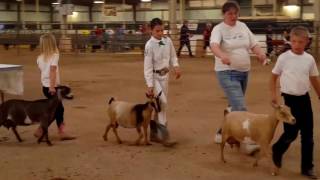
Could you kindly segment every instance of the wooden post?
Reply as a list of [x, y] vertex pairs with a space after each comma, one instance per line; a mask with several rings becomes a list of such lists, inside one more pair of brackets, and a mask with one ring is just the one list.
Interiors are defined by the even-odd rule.
[[39, 4], [39, 0], [36, 0], [35, 5], [36, 5], [35, 9], [36, 7], [36, 19], [37, 29], [41, 29], [40, 26], [39, 17], [40, 17], [39, 13], [40, 9]]
[[53, 23], [54, 21], [54, 8], [50, 5], [49, 4], [50, 10], [50, 23]]
[[275, 19], [277, 15], [277, 0], [273, 0], [273, 15]]
[[137, 17], [136, 19], [137, 14], [137, 10], [136, 12], [137, 7], [137, 3], [135, 3], [132, 5], [133, 13], [133, 20], [135, 24], [137, 20], [136, 21]]
[[91, 5], [90, 4], [88, 8], [89, 12], [88, 10], [89, 14], [88, 12], [89, 18], [89, 22], [93, 22], [92, 10], [93, 6]]
[[0, 91], [1, 97], [1, 105], [4, 101], [4, 95], [3, 91]]
[[[17, 20], [16, 35], [16, 42], [18, 42], [17, 39], [19, 39], [20, 35], [20, 30], [22, 23], [20, 22], [22, 22], [21, 18], [22, 20], [21, 15], [21, 4], [24, 4], [24, 1], [20, 2], [17, 2]], [[15, 44], [17, 48], [17, 55], [20, 55], [20, 45], [17, 43], [15, 43]]]
[[180, 2], [179, 6], [180, 4], [179, 8], [180, 12], [179, 10], [180, 14], [180, 23], [182, 24], [185, 18], [185, 0], [180, 0]]
[[314, 14], [315, 12], [314, 26], [315, 38], [314, 42], [315, 46], [313, 47], [315, 47], [314, 54], [316, 59], [318, 59], [320, 56], [320, 49], [319, 51], [320, 47], [319, 45], [320, 43], [320, 37], [319, 39], [320, 31], [320, 2], [319, 0], [315, 0], [314, 3]]
[[173, 40], [175, 40], [177, 36], [177, 32], [176, 19], [176, 0], [170, 0], [169, 5], [169, 25], [171, 33], [171, 36]]

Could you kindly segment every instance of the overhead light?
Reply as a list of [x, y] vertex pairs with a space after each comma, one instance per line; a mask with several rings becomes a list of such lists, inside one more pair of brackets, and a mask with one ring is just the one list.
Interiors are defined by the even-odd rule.
[[79, 13], [74, 11], [71, 16], [73, 17], [77, 17], [79, 14]]
[[141, 0], [141, 2], [151, 2], [151, 0]]
[[295, 5], [287, 5], [283, 7], [289, 11], [298, 11], [299, 10], [299, 6]]
[[61, 3], [57, 2], [53, 2], [52, 5], [59, 5]]
[[96, 0], [92, 3], [97, 4], [104, 4], [104, 1], [102, 0]]

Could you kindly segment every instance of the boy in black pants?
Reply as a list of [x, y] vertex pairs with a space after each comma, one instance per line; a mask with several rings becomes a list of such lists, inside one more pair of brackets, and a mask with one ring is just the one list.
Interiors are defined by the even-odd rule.
[[279, 140], [273, 145], [272, 150], [273, 154], [272, 156], [275, 168], [277, 174], [282, 163], [282, 157], [289, 147], [292, 142], [297, 138], [299, 131], [301, 135], [301, 174], [312, 179], [318, 179], [313, 169], [313, 150], [314, 146], [313, 133], [313, 115], [310, 98], [308, 91], [310, 90], [310, 81], [318, 96], [320, 96], [320, 84], [318, 79], [319, 73], [314, 58], [309, 54], [303, 51], [308, 42], [308, 31], [305, 27], [299, 26], [292, 29], [290, 35], [291, 49], [280, 55], [274, 68], [272, 71], [271, 86], [272, 103], [278, 103], [276, 89], [276, 83], [279, 76], [280, 78], [280, 87], [281, 95], [283, 96], [285, 104], [290, 107], [293, 115], [296, 119], [297, 124], [291, 125], [284, 122], [284, 131]]

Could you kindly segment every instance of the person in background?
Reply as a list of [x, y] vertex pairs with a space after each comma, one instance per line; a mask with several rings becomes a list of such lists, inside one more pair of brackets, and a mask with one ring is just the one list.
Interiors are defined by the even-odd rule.
[[188, 27], [188, 21], [184, 21], [180, 31], [180, 46], [177, 53], [178, 57], [180, 56], [181, 52], [182, 49], [184, 45], [186, 45], [188, 49], [189, 53], [190, 58], [191, 57], [194, 57], [191, 50], [190, 41], [189, 37], [191, 36], [190, 31]]
[[211, 23], [207, 23], [206, 26], [206, 27], [203, 33], [204, 47], [203, 45], [204, 55], [206, 52], [207, 47], [211, 48], [210, 47], [210, 40], [212, 28], [212, 24]]
[[267, 56], [270, 57], [271, 53], [273, 50], [272, 35], [273, 37], [273, 30], [271, 25], [268, 25], [267, 27], [266, 34], [266, 38], [267, 52]]

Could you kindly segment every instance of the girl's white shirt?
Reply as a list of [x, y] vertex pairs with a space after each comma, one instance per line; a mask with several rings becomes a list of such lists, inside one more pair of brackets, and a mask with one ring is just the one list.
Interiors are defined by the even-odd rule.
[[56, 53], [54, 54], [46, 60], [45, 60], [43, 55], [38, 56], [37, 61], [38, 66], [41, 72], [41, 80], [42, 86], [46, 87], [50, 87], [50, 67], [52, 66], [56, 66], [56, 78], [55, 87], [57, 87], [60, 83], [60, 76], [58, 63], [59, 61], [59, 55], [60, 54]]

